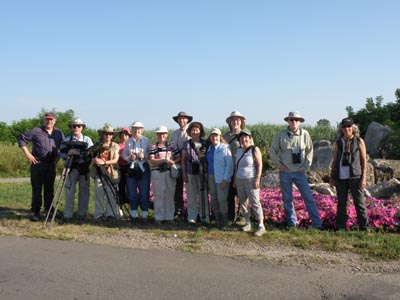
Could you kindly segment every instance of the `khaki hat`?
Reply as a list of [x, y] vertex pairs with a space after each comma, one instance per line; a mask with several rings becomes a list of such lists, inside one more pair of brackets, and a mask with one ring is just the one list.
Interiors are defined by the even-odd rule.
[[230, 123], [230, 119], [233, 117], [238, 117], [242, 119], [242, 120], [246, 120], [246, 118], [238, 111], [233, 111], [226, 119], [226, 123], [228, 124]]
[[99, 135], [103, 135], [106, 131], [108, 133], [112, 133], [114, 134], [115, 132], [112, 126], [108, 124], [107, 124], [101, 129], [100, 129], [97, 131]]
[[161, 125], [155, 132], [158, 133], [168, 133], [168, 130], [166, 126]]
[[213, 128], [210, 133], [210, 135], [213, 134], [221, 135], [221, 132], [219, 128]]
[[195, 121], [191, 123], [190, 124], [186, 131], [189, 136], [191, 136], [191, 131], [193, 127], [196, 127], [200, 129], [200, 137], [204, 137], [205, 135], [204, 127], [203, 127], [202, 123], [198, 122], [199, 121]]
[[86, 128], [86, 124], [79, 118], [75, 118], [69, 123], [69, 127], [72, 128], [72, 125], [81, 125], [83, 129]]
[[304, 122], [305, 120], [300, 114], [299, 112], [289, 112], [288, 116], [283, 119], [287, 122], [288, 122], [288, 120], [292, 118], [298, 119], [301, 121], [299, 122]]
[[184, 117], [188, 118], [188, 123], [190, 123], [193, 119], [193, 117], [189, 115], [185, 112], [182, 111], [178, 113], [178, 115], [172, 117], [175, 122], [178, 122], [178, 118], [180, 117]]

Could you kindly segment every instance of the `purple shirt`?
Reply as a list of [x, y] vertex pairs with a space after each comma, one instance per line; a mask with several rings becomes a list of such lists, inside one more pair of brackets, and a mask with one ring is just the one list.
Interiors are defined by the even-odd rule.
[[32, 144], [32, 155], [42, 162], [55, 162], [58, 157], [58, 151], [62, 142], [64, 139], [64, 135], [61, 130], [57, 128], [53, 128], [52, 134], [48, 134], [44, 126], [36, 127], [29, 131], [21, 134], [17, 139], [19, 147], [26, 146], [31, 142]]

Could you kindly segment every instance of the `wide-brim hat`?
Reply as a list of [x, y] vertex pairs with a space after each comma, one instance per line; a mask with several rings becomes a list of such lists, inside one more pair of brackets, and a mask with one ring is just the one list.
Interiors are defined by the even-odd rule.
[[172, 117], [174, 121], [178, 123], [178, 118], [180, 117], [184, 117], [188, 119], [188, 123], [190, 123], [193, 119], [193, 117], [189, 115], [185, 112], [182, 111], [180, 112], [175, 116]]
[[298, 119], [301, 121], [299, 122], [304, 122], [305, 120], [300, 114], [299, 112], [289, 112], [288, 116], [283, 119], [287, 122], [288, 122], [288, 120], [292, 118]]
[[246, 128], [245, 128], [241, 130], [238, 136], [241, 137], [239, 136], [246, 135], [252, 137], [252, 134], [250, 130]]
[[134, 127], [139, 128], [144, 128], [144, 126], [141, 122], [137, 121], [134, 121], [131, 126], [131, 128], [136, 128]]
[[202, 123], [201, 123], [197, 121], [192, 121], [194, 122], [191, 122], [186, 131], [189, 136], [191, 136], [191, 131], [193, 127], [198, 127], [200, 130], [200, 137], [204, 137], [205, 135], [204, 127], [203, 127]]
[[79, 118], [75, 118], [69, 123], [69, 127], [72, 128], [72, 125], [81, 125], [83, 129], [86, 128], [86, 124]]
[[112, 133], [114, 134], [115, 132], [112, 126], [110, 125], [105, 125], [103, 128], [98, 130], [97, 133], [100, 135], [102, 135], [107, 132], [108, 133]]
[[126, 132], [130, 138], [132, 136], [131, 131], [128, 127], [125, 127], [123, 128], [118, 132], [117, 131], [117, 136], [119, 136], [124, 132]]
[[238, 111], [234, 111], [226, 118], [226, 122], [229, 126], [231, 118], [234, 117], [238, 117], [242, 119], [244, 121], [247, 119]]
[[158, 133], [168, 133], [168, 128], [165, 126], [162, 125], [158, 127], [155, 132]]

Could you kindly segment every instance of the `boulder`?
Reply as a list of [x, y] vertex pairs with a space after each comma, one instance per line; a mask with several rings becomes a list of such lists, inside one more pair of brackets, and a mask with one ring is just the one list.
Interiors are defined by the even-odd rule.
[[399, 194], [400, 194], [400, 181], [396, 179], [392, 179], [388, 181], [387, 181], [374, 185], [374, 186], [367, 189], [370, 192], [371, 196], [377, 198], [390, 199], [394, 193]]
[[320, 177], [324, 179], [329, 178], [329, 170], [330, 164], [333, 158], [333, 145], [330, 141], [324, 140], [320, 140], [322, 141], [318, 141], [314, 142], [314, 152], [312, 164], [310, 169], [318, 173]]
[[379, 183], [395, 178], [399, 180], [400, 180], [400, 161], [398, 160], [373, 159], [371, 163], [372, 163], [374, 169], [375, 183]]
[[261, 188], [273, 188], [278, 187], [280, 186], [279, 177], [279, 172], [278, 170], [274, 170], [274, 171], [267, 172], [261, 179]]
[[371, 122], [368, 127], [366, 132], [365, 139], [366, 148], [367, 152], [371, 158], [375, 158], [379, 157], [379, 149], [385, 142], [389, 136], [393, 134], [394, 131], [390, 128], [384, 126], [376, 122]]

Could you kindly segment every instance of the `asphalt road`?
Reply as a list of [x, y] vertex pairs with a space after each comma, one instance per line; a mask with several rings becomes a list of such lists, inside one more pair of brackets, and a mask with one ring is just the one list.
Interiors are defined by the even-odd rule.
[[309, 269], [297, 267], [278, 266], [273, 264], [252, 262], [244, 259], [235, 259], [217, 256], [165, 251], [127, 249], [73, 242], [54, 240], [8, 237], [2, 236], [0, 240], [0, 299], [69, 299], [73, 300], [88, 299], [172, 299], [180, 300], [199, 299], [265, 299], [278, 300], [289, 299], [344, 299], [348, 300], [379, 299], [400, 299], [400, 279], [398, 274], [367, 275], [363, 274], [350, 274], [327, 269]]

